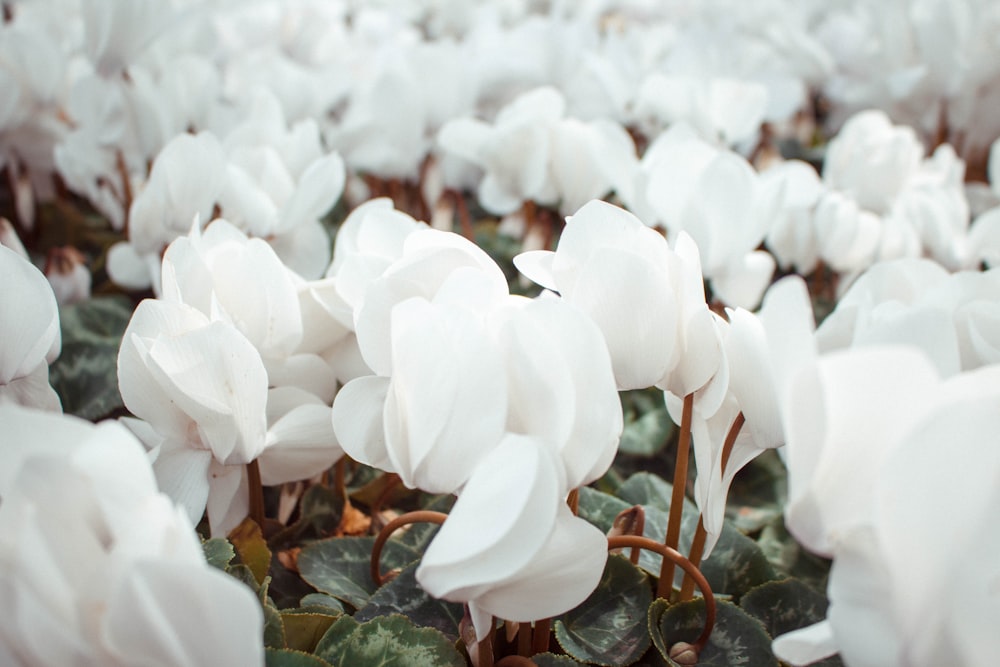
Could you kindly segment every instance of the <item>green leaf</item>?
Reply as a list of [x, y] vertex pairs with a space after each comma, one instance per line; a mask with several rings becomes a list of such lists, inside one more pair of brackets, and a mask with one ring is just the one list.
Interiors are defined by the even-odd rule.
[[550, 653], [539, 653], [530, 658], [539, 667], [584, 667], [585, 663], [582, 663], [567, 656], [561, 655], [557, 655]]
[[241, 562], [251, 570], [258, 584], [262, 583], [268, 572], [271, 563], [272, 555], [263, 536], [260, 528], [252, 518], [248, 517], [230, 532], [228, 537], [240, 558]]
[[91, 420], [98, 420], [124, 408], [118, 388], [117, 375], [117, 358], [121, 340], [133, 311], [132, 301], [122, 296], [92, 297], [92, 299], [60, 308], [60, 322], [62, 345], [60, 356], [49, 368], [50, 382], [60, 397], [64, 412]]
[[654, 474], [643, 472], [639, 472], [628, 478], [619, 488], [617, 492], [618, 497], [630, 505], [650, 505], [665, 512], [669, 511], [672, 489], [672, 485]]
[[[740, 606], [750, 615], [759, 620], [772, 638], [824, 620], [829, 602], [826, 596], [797, 579], [786, 579], [779, 581], [768, 582], [750, 591], [741, 599]], [[813, 664], [823, 667], [837, 667], [843, 664], [839, 657], [834, 656]]]
[[366, 666], [371, 667], [465, 667], [466, 661], [446, 637], [434, 629], [417, 627], [408, 619], [400, 615], [380, 616], [362, 624], [350, 617], [342, 617], [326, 633], [317, 647], [316, 654], [336, 667]]
[[395, 578], [378, 589], [370, 599], [367, 605], [357, 611], [355, 619], [362, 622], [395, 613], [404, 615], [419, 626], [433, 628], [441, 632], [453, 642], [459, 639], [459, 625], [464, 613], [463, 605], [433, 598], [420, 587], [415, 578], [416, 562], [407, 567]]
[[[734, 604], [719, 600], [717, 604], [717, 615], [715, 624], [708, 642], [700, 654], [697, 663], [699, 667], [731, 667], [741, 665], [749, 667], [778, 667], [778, 662], [771, 651], [771, 639], [759, 622]], [[701, 633], [705, 617], [705, 601], [701, 597], [693, 600], [668, 606], [664, 600], [658, 600], [649, 608], [649, 629], [654, 644], [669, 665], [678, 665], [668, 657], [671, 648], [678, 642], [694, 642]]]
[[329, 663], [313, 655], [300, 651], [288, 649], [265, 648], [265, 663], [266, 667], [332, 667]]
[[[319, 541], [306, 545], [299, 555], [297, 563], [301, 576], [319, 591], [329, 594], [358, 608], [363, 607], [375, 591], [376, 586], [370, 575], [370, 560], [375, 537], [338, 537]], [[389, 540], [383, 549], [381, 563], [383, 573], [397, 567], [401, 568], [419, 558], [419, 553], [395, 540]]]
[[802, 548], [788, 532], [785, 526], [783, 516], [778, 516], [762, 530], [758, 538], [758, 545], [774, 568], [780, 573], [803, 581], [819, 591], [825, 591], [831, 564], [830, 560], [815, 555]]
[[286, 648], [285, 633], [282, 616], [275, 606], [269, 604], [263, 604], [264, 620], [264, 630], [263, 637], [265, 647], [282, 649], [280, 648]]
[[584, 662], [607, 666], [622, 666], [631, 664], [646, 652], [650, 644], [646, 621], [646, 612], [653, 598], [649, 577], [622, 555], [610, 555], [601, 582], [591, 596], [579, 606], [557, 619], [554, 624], [556, 638], [563, 650], [572, 657]]
[[581, 487], [579, 495], [578, 515], [605, 533], [610, 530], [615, 518], [623, 511], [633, 506], [617, 497], [588, 487]]
[[623, 393], [622, 398], [625, 420], [624, 429], [619, 445], [619, 451], [626, 454], [649, 457], [661, 452], [669, 441], [675, 428], [664, 404], [663, 393], [658, 390], [642, 390]]
[[319, 641], [332, 624], [337, 620], [338, 616], [317, 613], [303, 612], [296, 610], [281, 611], [281, 617], [284, 630], [285, 644], [288, 648], [303, 651], [307, 653], [312, 653]]
[[235, 556], [235, 551], [233, 546], [229, 541], [224, 538], [213, 538], [203, 541], [202, 545], [206, 560], [208, 564], [221, 570], [226, 571], [230, 563]]
[[252, 571], [245, 564], [237, 563], [229, 566], [226, 573], [245, 584], [254, 592], [258, 594], [260, 587]]
[[345, 609], [342, 602], [336, 598], [325, 593], [311, 593], [301, 598], [300, 605], [300, 609], [311, 612], [322, 613], [329, 615], [339, 615], [344, 613]]

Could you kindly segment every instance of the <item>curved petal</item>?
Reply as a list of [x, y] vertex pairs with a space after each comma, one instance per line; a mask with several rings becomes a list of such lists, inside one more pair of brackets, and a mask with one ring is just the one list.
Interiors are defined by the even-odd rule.
[[212, 481], [207, 502], [206, 509], [212, 537], [224, 537], [247, 517], [249, 512], [248, 481], [245, 465], [223, 465], [213, 460], [208, 471]]
[[481, 319], [464, 307], [431, 304], [419, 299], [411, 299], [395, 307], [392, 314], [393, 377], [385, 406], [386, 441], [389, 457], [405, 484], [433, 493], [453, 493], [464, 483], [482, 456], [496, 446], [503, 434], [507, 416], [508, 385], [501, 357]]
[[58, 310], [53, 291], [43, 273], [14, 251], [4, 246], [0, 246], [0, 284], [4, 285], [3, 297], [0, 301], [0, 330], [4, 342], [0, 352], [0, 384], [5, 384], [16, 378], [27, 375], [45, 360], [51, 349], [58, 352], [60, 337]]
[[635, 254], [612, 248], [594, 250], [581, 266], [577, 281], [571, 292], [564, 292], [563, 297], [587, 314], [601, 330], [611, 357], [618, 388], [622, 390], [650, 387], [660, 381], [675, 361], [675, 348], [677, 337], [677, 303], [666, 268], [638, 260]]
[[263, 616], [259, 603], [249, 589], [224, 573], [203, 565], [157, 561], [141, 561], [133, 564], [117, 578], [109, 594], [106, 613], [101, 621], [101, 633], [111, 652], [124, 663], [139, 656], [154, 664], [171, 664], [264, 665], [264, 654], [262, 640]]
[[172, 446], [163, 446], [153, 465], [153, 470], [156, 476], [159, 489], [184, 509], [192, 525], [197, 525], [204, 515], [210, 490], [209, 470], [212, 460], [212, 453], [208, 450], [192, 448], [179, 443]]
[[476, 598], [477, 605], [498, 617], [514, 621], [527, 622], [558, 615], [573, 609], [587, 599], [599, 584], [608, 556], [606, 536], [594, 526], [582, 519], [574, 516], [565, 503], [561, 503], [550, 537], [540, 552], [513, 577], [490, 589]]
[[559, 291], [553, 272], [553, 265], [555, 252], [544, 250], [535, 250], [519, 253], [513, 260], [515, 266], [521, 274], [541, 286], [555, 292]]
[[262, 484], [269, 486], [313, 477], [329, 468], [344, 454], [337, 441], [332, 426], [331, 408], [325, 405], [308, 404], [295, 407], [271, 426], [268, 432], [268, 445], [259, 459]]
[[464, 602], [478, 600], [485, 592], [512, 577], [531, 563], [549, 540], [564, 491], [559, 461], [546, 443], [531, 437], [510, 434], [491, 452], [482, 458], [445, 522], [426, 550], [416, 575], [421, 587], [435, 597]]
[[338, 392], [332, 407], [332, 423], [335, 434], [345, 452], [354, 460], [388, 472], [395, 472], [390, 462], [385, 439], [385, 430], [383, 424], [383, 414], [390, 383], [389, 378], [368, 375], [351, 380]]
[[807, 665], [831, 656], [838, 652], [834, 635], [828, 621], [825, 620], [800, 629], [780, 635], [772, 641], [772, 648], [776, 656], [781, 660], [797, 667]]
[[302, 224], [320, 219], [340, 197], [346, 181], [346, 173], [343, 160], [338, 153], [332, 153], [312, 162], [300, 176], [296, 189], [282, 209], [278, 225], [275, 232], [280, 234]]

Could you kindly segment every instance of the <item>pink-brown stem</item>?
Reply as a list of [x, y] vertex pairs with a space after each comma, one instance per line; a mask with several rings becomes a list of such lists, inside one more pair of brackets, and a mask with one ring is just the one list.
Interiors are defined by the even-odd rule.
[[259, 526], [263, 527], [265, 513], [264, 508], [263, 488], [259, 468], [258, 460], [255, 459], [246, 465], [248, 484], [248, 493], [249, 517]]
[[403, 514], [389, 522], [377, 535], [372, 551], [370, 565], [370, 571], [372, 579], [378, 587], [384, 583], [384, 578], [381, 573], [380, 566], [381, 552], [386, 542], [396, 530], [407, 525], [422, 522], [434, 523], [439, 525], [444, 523], [447, 517], [445, 513], [428, 510], [419, 510]]
[[[689, 463], [689, 456], [694, 395], [692, 393], [685, 396], [683, 404], [682, 420], [675, 463], [671, 501], [665, 541], [666, 546], [676, 551], [679, 543]], [[669, 600], [673, 587], [674, 563], [664, 557], [659, 579], [657, 593], [659, 597]]]

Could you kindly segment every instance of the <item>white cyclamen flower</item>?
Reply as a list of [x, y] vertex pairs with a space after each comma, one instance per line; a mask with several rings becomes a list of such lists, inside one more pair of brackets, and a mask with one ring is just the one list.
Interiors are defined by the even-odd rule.
[[5, 285], [0, 299], [0, 396], [0, 403], [12, 402], [32, 407], [61, 411], [61, 402], [48, 382], [48, 364], [56, 358], [61, 348], [61, 337], [57, 305], [53, 290], [43, 274], [25, 258], [5, 246], [0, 246], [0, 284]]
[[248, 588], [206, 563], [199, 540], [187, 515], [158, 490], [141, 444], [122, 425], [108, 421], [97, 426], [75, 418], [31, 411], [13, 406], [0, 406], [0, 420], [5, 426], [0, 438], [0, 659], [4, 665], [51, 665], [116, 666], [151, 664], [180, 667], [203, 664], [238, 667], [264, 664], [261, 605]]
[[207, 506], [213, 534], [224, 534], [246, 515], [246, 494], [239, 492], [244, 465], [259, 457], [266, 445], [267, 374], [259, 354], [252, 344], [230, 324], [220, 321], [211, 322], [202, 313], [184, 304], [147, 300], [139, 304], [124, 334], [118, 360], [119, 387], [127, 409], [150, 425], [140, 433], [148, 447], [154, 447], [154, 468], [161, 488], [185, 507], [196, 524]]

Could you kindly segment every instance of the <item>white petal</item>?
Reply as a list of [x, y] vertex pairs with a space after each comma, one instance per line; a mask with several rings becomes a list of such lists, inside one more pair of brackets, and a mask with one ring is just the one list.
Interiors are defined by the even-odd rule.
[[833, 655], [837, 652], [837, 645], [828, 621], [824, 621], [778, 636], [772, 643], [772, 648], [776, 656], [781, 660], [797, 667], [807, 665]]
[[551, 251], [541, 250], [521, 252], [513, 260], [515, 267], [527, 278], [547, 289], [558, 292], [558, 288], [552, 270], [555, 253]]
[[363, 376], [350, 381], [338, 392], [333, 404], [332, 413], [332, 425], [337, 438], [346, 453], [354, 460], [388, 472], [393, 472], [386, 447], [383, 423], [383, 413], [390, 382], [389, 378], [374, 376]]
[[210, 488], [206, 509], [212, 537], [224, 537], [245, 519], [249, 512], [249, 490], [246, 465], [224, 465], [212, 460], [209, 470]]
[[286, 231], [303, 223], [319, 220], [337, 200], [343, 190], [346, 178], [344, 162], [338, 153], [332, 153], [311, 163], [300, 177], [295, 191], [282, 210], [279, 226], [275, 231], [279, 233]]
[[106, 615], [102, 623], [102, 634], [110, 649], [124, 661], [141, 658], [156, 664], [264, 665], [262, 638], [263, 618], [259, 603], [250, 590], [224, 573], [205, 566], [158, 561], [141, 561], [134, 564], [118, 578], [109, 594]]
[[4, 246], [0, 246], [0, 284], [4, 285], [3, 297], [0, 301], [0, 329], [4, 341], [0, 356], [0, 385], [29, 373], [45, 360], [51, 348], [58, 351], [60, 336], [58, 311], [52, 289], [42, 272], [14, 251]]
[[721, 271], [713, 275], [711, 282], [713, 292], [724, 303], [733, 307], [741, 307], [750, 310], [755, 309], [760, 302], [761, 298], [771, 281], [775, 268], [774, 258], [768, 253], [763, 251], [754, 251], [729, 264]]
[[477, 604], [497, 616], [514, 621], [527, 622], [558, 615], [577, 607], [595, 590], [600, 581], [607, 559], [607, 538], [591, 524], [572, 515], [568, 507], [562, 504], [549, 539], [541, 551], [511, 579], [491, 588], [477, 599]]
[[196, 449], [179, 444], [161, 449], [153, 466], [159, 489], [185, 510], [192, 525], [197, 525], [204, 514], [210, 489], [209, 468], [213, 457], [209, 450]]
[[578, 279], [571, 293], [563, 293], [564, 297], [588, 315], [602, 331], [611, 357], [618, 388], [623, 390], [649, 387], [658, 382], [672, 365], [677, 335], [677, 313], [676, 300], [665, 267], [658, 267], [641, 260], [634, 254], [611, 248], [595, 250], [581, 267]]
[[476, 468], [446, 521], [427, 549], [417, 571], [417, 579], [423, 589], [435, 597], [464, 602], [477, 599], [491, 588], [513, 576], [528, 565], [548, 542], [563, 495], [563, 481], [557, 458], [544, 442], [526, 436], [508, 435]]
[[271, 426], [268, 432], [268, 446], [259, 458], [262, 483], [269, 486], [312, 477], [328, 469], [343, 455], [333, 431], [331, 409], [325, 405], [308, 404], [299, 406], [288, 413]]

